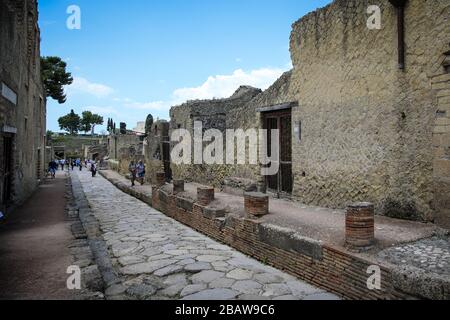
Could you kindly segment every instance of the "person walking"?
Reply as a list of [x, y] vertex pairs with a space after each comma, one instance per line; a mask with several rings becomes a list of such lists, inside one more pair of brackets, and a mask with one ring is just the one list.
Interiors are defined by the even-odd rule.
[[136, 168], [137, 175], [137, 179], [140, 184], [143, 185], [144, 185], [145, 171], [145, 165], [142, 160], [140, 160]]
[[92, 177], [95, 177], [97, 172], [97, 167], [95, 162], [92, 162], [91, 165], [91, 169], [90, 169], [92, 173]]
[[57, 165], [56, 161], [53, 160], [49, 162], [49, 169], [48, 169], [52, 179], [55, 179], [56, 177], [56, 171], [58, 167], [58, 163]]
[[65, 160], [63, 159], [62, 158], [59, 162], [61, 167], [61, 170], [64, 171]]
[[130, 175], [132, 186], [133, 188], [135, 185], [135, 183], [137, 171], [137, 166], [136, 166], [134, 161], [131, 161], [129, 165], [129, 169]]

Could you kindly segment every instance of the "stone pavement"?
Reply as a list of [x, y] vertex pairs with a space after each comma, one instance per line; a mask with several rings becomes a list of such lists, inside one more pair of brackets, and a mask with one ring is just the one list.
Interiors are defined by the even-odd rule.
[[446, 237], [432, 237], [432, 238], [420, 240], [416, 242], [394, 247], [381, 251], [378, 255], [379, 258], [384, 259], [396, 265], [410, 265], [430, 273], [433, 273], [447, 277], [450, 277], [450, 240]]
[[209, 238], [187, 227], [157, 211], [146, 204], [120, 191], [101, 176], [92, 179], [88, 172], [72, 172], [73, 179], [79, 179], [92, 212], [99, 224], [103, 237], [106, 242], [113, 267], [119, 279], [106, 288], [105, 296], [110, 299], [183, 299], [187, 300], [246, 299], [258, 300], [267, 299], [294, 300], [307, 299], [311, 300], [330, 299], [338, 299], [338, 297], [299, 280], [285, 273], [263, 264]]

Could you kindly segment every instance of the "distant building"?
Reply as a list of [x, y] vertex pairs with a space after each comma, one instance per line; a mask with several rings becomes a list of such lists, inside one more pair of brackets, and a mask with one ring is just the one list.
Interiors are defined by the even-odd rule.
[[1, 0], [0, 5], [0, 211], [4, 212], [8, 208], [16, 205], [25, 200], [35, 189], [44, 175], [46, 121], [46, 99], [40, 73], [40, 31], [38, 25], [38, 12], [36, 0]]
[[135, 132], [144, 134], [145, 132], [145, 122], [138, 122], [136, 126], [133, 130]]

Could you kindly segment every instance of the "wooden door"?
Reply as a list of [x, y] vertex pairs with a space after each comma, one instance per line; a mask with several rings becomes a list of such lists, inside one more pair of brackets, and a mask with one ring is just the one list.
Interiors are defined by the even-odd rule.
[[264, 124], [264, 128], [268, 130], [268, 152], [270, 157], [271, 148], [273, 141], [271, 141], [271, 134], [270, 130], [277, 129], [279, 130], [279, 141], [276, 142], [279, 144], [279, 168], [278, 173], [272, 176], [267, 176], [266, 181], [268, 189], [274, 192], [290, 194], [293, 190], [292, 167], [292, 138], [291, 115], [291, 109], [267, 113], [263, 114]]

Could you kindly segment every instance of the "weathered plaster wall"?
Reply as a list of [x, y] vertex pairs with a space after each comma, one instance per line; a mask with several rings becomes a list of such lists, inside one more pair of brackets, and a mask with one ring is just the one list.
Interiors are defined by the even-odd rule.
[[[244, 129], [242, 130], [255, 129], [263, 129], [262, 118], [261, 114], [256, 110], [259, 108], [269, 107], [289, 103], [296, 101], [296, 98], [291, 89], [291, 81], [292, 71], [288, 71], [283, 74], [275, 83], [263, 92], [259, 94], [246, 104], [237, 108], [230, 110], [226, 118], [226, 127], [230, 129]], [[242, 179], [249, 179], [255, 181], [255, 182], [262, 179], [259, 165], [249, 165], [247, 160], [247, 165], [237, 165], [231, 166], [228, 170], [230, 176], [227, 180], [227, 184], [231, 184], [234, 188]]]
[[144, 160], [143, 149], [143, 137], [135, 134], [116, 134], [109, 136], [108, 141], [109, 158], [116, 161], [113, 169], [118, 171], [123, 174], [128, 174], [128, 168], [129, 164], [132, 160], [135, 161]]
[[[435, 191], [433, 183], [433, 172], [438, 175], [437, 162], [433, 168], [434, 157], [432, 141], [438, 107], [438, 95], [431, 85], [431, 78], [445, 72], [441, 64], [450, 42], [450, 2], [443, 0], [428, 1], [410, 0], [405, 11], [406, 70], [402, 72], [397, 65], [397, 20], [395, 10], [387, 0], [336, 0], [331, 5], [305, 16], [293, 25], [290, 44], [293, 64], [292, 86], [300, 107], [293, 112], [293, 122], [302, 121], [303, 140], [293, 139], [294, 179], [294, 194], [301, 202], [330, 207], [342, 207], [353, 201], [373, 201], [379, 213], [405, 218], [433, 220], [436, 214], [434, 207]], [[380, 5], [382, 12], [382, 30], [369, 30], [366, 25], [368, 17], [366, 11], [369, 5]], [[447, 108], [449, 91], [439, 93], [441, 103]], [[448, 108], [447, 113], [441, 123], [448, 123]]]
[[[0, 210], [4, 202], [3, 193], [5, 174], [5, 156], [3, 148], [4, 138], [9, 137], [13, 139], [13, 152], [12, 201], [14, 205], [23, 201], [34, 191], [38, 184], [38, 180], [43, 177], [46, 165], [44, 164], [45, 150], [46, 118], [46, 101], [40, 74], [40, 33], [38, 25], [38, 18], [37, 3], [33, 0], [22, 1], [1, 0], [0, 5], [0, 91], [3, 82], [17, 95], [17, 104], [12, 103], [0, 94]], [[5, 132], [5, 126], [16, 128], [16, 133]]]
[[[190, 101], [180, 106], [173, 107], [170, 112], [171, 118], [171, 131], [181, 128], [190, 131], [193, 138], [194, 121], [201, 121], [203, 124], [203, 130], [213, 129], [217, 129], [224, 133], [227, 128], [234, 128], [229, 126], [229, 123], [236, 120], [232, 120], [231, 117], [240, 117], [240, 114], [231, 114], [232, 110], [243, 106], [256, 96], [261, 93], [260, 89], [244, 86], [238, 89], [230, 98], [223, 99], [205, 100]], [[190, 181], [194, 181], [212, 185], [218, 187], [222, 185], [224, 178], [230, 176], [231, 166], [223, 165], [178, 165], [172, 164], [173, 177], [180, 178]]]
[[[170, 124], [166, 121], [161, 120], [155, 122], [152, 126], [150, 132], [146, 132], [147, 136], [144, 143], [144, 152], [146, 168], [146, 172], [145, 177], [146, 181], [151, 183], [155, 181], [155, 177], [156, 173], [164, 171], [163, 154], [163, 142], [170, 142], [169, 135], [169, 128]], [[168, 160], [170, 161], [170, 157]]]

